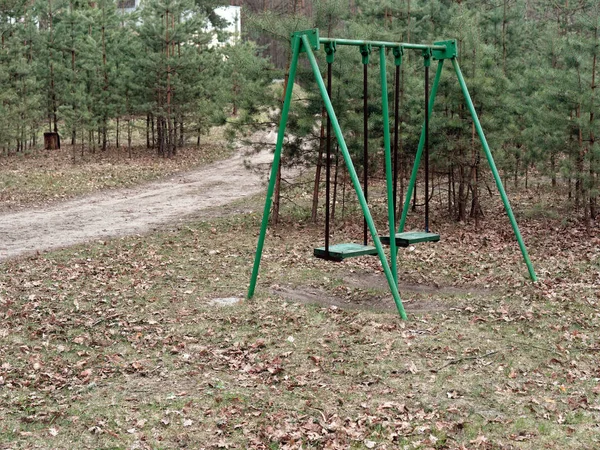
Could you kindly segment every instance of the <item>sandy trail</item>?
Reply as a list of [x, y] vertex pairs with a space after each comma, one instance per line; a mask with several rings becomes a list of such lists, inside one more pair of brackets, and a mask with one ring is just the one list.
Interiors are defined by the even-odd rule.
[[28, 253], [69, 246], [101, 238], [135, 234], [147, 232], [158, 227], [207, 210], [211, 208], [218, 207], [257, 193], [264, 189], [263, 182], [273, 156], [270, 151], [266, 150], [246, 158], [242, 151], [233, 157], [187, 173], [172, 176], [168, 179], [128, 189], [106, 191], [46, 207], [0, 214], [0, 261]]

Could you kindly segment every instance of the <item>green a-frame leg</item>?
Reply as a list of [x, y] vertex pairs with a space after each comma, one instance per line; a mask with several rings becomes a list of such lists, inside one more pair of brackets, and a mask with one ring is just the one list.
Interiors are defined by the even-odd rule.
[[[538, 280], [526, 248], [509, 201], [483, 130], [455, 55], [449, 58], [452, 64], [461, 88], [465, 101], [470, 113], [490, 168], [517, 241], [528, 270], [530, 278], [534, 282]], [[422, 156], [425, 142], [425, 125], [423, 125], [420, 138], [410, 179], [406, 194], [396, 240], [402, 239], [401, 236], [407, 234], [404, 230], [411, 198], [413, 193]], [[428, 107], [430, 117], [433, 110], [435, 99], [438, 89], [443, 66], [444, 59], [436, 58], [436, 51], [433, 52], [434, 59], [439, 59], [438, 65], [433, 85]]]
[[[400, 49], [429, 50], [434, 59], [439, 61], [428, 109], [431, 115], [444, 60], [450, 59], [453, 65], [483, 146], [498, 187], [532, 279], [537, 280], [530, 261], [488, 146], [456, 59], [456, 41], [446, 41], [428, 45], [341, 39], [319, 38], [317, 29], [293, 33], [291, 38], [292, 56], [279, 129], [257, 246], [247, 297], [252, 298], [255, 291], [272, 202], [275, 182], [280, 160], [292, 96], [292, 92], [300, 53], [306, 53], [327, 111], [333, 126], [334, 132], [371, 235], [398, 311], [402, 319], [407, 318], [398, 290], [396, 260], [396, 239], [390, 239], [392, 269], [388, 263], [378, 234], [355, 169], [313, 51], [320, 49], [320, 44], [360, 46], [369, 45], [379, 48], [382, 91], [382, 103], [384, 119], [384, 143], [386, 158], [386, 181], [388, 189], [388, 208], [390, 235], [394, 234], [395, 223], [392, 192], [391, 156], [387, 98], [387, 86], [385, 64], [385, 48]], [[399, 230], [403, 231], [410, 199], [415, 182], [424, 145], [425, 128], [423, 127], [400, 224]]]
[[267, 195], [263, 212], [263, 216], [248, 294], [248, 298], [252, 298], [254, 294], [271, 207], [275, 181], [281, 155], [285, 130], [287, 123], [298, 59], [300, 52], [306, 53], [310, 63], [328, 114], [331, 120], [334, 131], [336, 137], [354, 188], [356, 193], [374, 243], [397, 308], [402, 319], [406, 320], [407, 316], [401, 301], [396, 282], [386, 258], [382, 245], [353, 164], [338, 121], [312, 49], [319, 49], [318, 30], [310, 30], [305, 32], [300, 32], [292, 34], [292, 56], [287, 86], [277, 140], [269, 184], [267, 190]]

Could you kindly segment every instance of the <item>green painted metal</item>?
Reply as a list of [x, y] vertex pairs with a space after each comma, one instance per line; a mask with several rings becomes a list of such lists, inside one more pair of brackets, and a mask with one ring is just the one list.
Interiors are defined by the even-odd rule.
[[[395, 236], [395, 240], [398, 246], [407, 247], [414, 244], [426, 242], [438, 242], [440, 239], [440, 235], [436, 233], [414, 231], [398, 233]], [[381, 236], [381, 242], [386, 245], [390, 243], [389, 236]]]
[[393, 48], [394, 62], [396, 66], [400, 66], [402, 63], [403, 51], [403, 47], [395, 47]]
[[309, 47], [310, 44], [307, 37], [303, 36], [302, 41], [306, 47], [306, 52], [327, 111], [331, 119], [336, 137], [354, 188], [356, 192], [360, 205], [366, 219], [379, 257], [398, 311], [402, 319], [406, 320], [407, 318], [397, 287], [388, 263], [374, 223], [365, 198], [355, 169], [342, 133], [339, 123], [322, 77], [315, 57], [312, 51]]
[[432, 50], [429, 48], [422, 50], [422, 55], [424, 62], [424, 66], [426, 67], [430, 67], [431, 63], [432, 54]]
[[[319, 32], [318, 28], [298, 31], [291, 34], [291, 38], [292, 40], [296, 38], [302, 40], [302, 36], [306, 36], [309, 44], [301, 45], [300, 49], [300, 53], [306, 52], [306, 48], [310, 48], [314, 51], [318, 51], [320, 48], [320, 43]], [[331, 43], [335, 46], [335, 42], [329, 40], [326, 42]]]
[[428, 48], [433, 50], [446, 51], [446, 46], [433, 44], [434, 45], [422, 44], [404, 43], [381, 41], [362, 40], [340, 39], [319, 37], [319, 43], [336, 42], [337, 45], [352, 46], [359, 46], [369, 44], [373, 47], [378, 47], [393, 48], [402, 47], [406, 49], [419, 50], [427, 49]]
[[334, 61], [336, 49], [336, 43], [334, 42], [330, 42], [325, 44], [324, 45], [324, 50], [326, 54], [326, 62], [331, 65]]
[[[407, 190], [402, 212], [401, 219], [398, 228], [398, 232], [403, 232], [407, 216], [411, 198], [413, 193], [416, 180], [425, 142], [426, 133], [425, 124], [424, 122], [422, 129], [411, 176]], [[443, 67], [444, 60], [439, 60], [429, 100], [429, 116], [431, 116], [435, 102], [435, 100]]]
[[490, 149], [482, 128], [460, 68], [457, 60], [453, 57], [452, 63], [458, 79], [464, 98], [473, 120], [478, 135], [482, 144], [483, 149], [494, 177], [497, 188], [499, 192], [507, 214], [516, 237], [524, 260], [526, 264], [532, 281], [537, 281], [537, 277], [530, 259], [515, 218], [496, 166]]
[[368, 255], [377, 255], [377, 249], [373, 246], [364, 245], [353, 243], [343, 243], [341, 244], [337, 244], [329, 247], [329, 255], [328, 255], [325, 247], [319, 247], [314, 249], [314, 256], [324, 259], [336, 261], [343, 261], [344, 259]]
[[432, 53], [435, 60], [451, 59], [458, 57], [457, 40], [447, 40], [433, 43], [436, 45], [444, 46], [446, 50], [433, 49]]
[[383, 250], [382, 241], [390, 242], [390, 237], [379, 237], [339, 124], [313, 52], [320, 48], [320, 43], [324, 44], [328, 62], [332, 63], [337, 45], [361, 46], [361, 51], [368, 64], [368, 54], [373, 46], [379, 48], [382, 91], [382, 107], [384, 118], [384, 141], [386, 164], [386, 181], [388, 193], [388, 213], [391, 233], [394, 229], [393, 193], [390, 193], [391, 185], [391, 159], [388, 103], [387, 98], [387, 82], [385, 48], [392, 48], [396, 66], [402, 64], [403, 49], [421, 50], [427, 66], [431, 58], [439, 61], [427, 108], [428, 116], [432, 113], [445, 59], [451, 59], [457, 77], [504, 205], [532, 280], [538, 281], [529, 257], [478, 117], [456, 58], [457, 54], [456, 40], [444, 41], [429, 45], [342, 39], [319, 38], [318, 29], [295, 32], [291, 36], [292, 57], [273, 162], [271, 170], [255, 258], [247, 297], [252, 299], [255, 289], [265, 240], [277, 171], [279, 167], [292, 96], [292, 92], [300, 52], [305, 52], [309, 60], [342, 154], [375, 246], [369, 246], [357, 244], [338, 244], [330, 247], [329, 257], [324, 246], [314, 250], [316, 256], [337, 260], [360, 255], [378, 255], [398, 311], [402, 319], [408, 319], [398, 292], [397, 277], [397, 245], [405, 247], [420, 242], [437, 242], [440, 238], [439, 234], [423, 232], [404, 232], [408, 209], [414, 189], [425, 142], [426, 129], [425, 124], [423, 126], [398, 230], [391, 245], [392, 261], [391, 269]]
[[359, 46], [359, 49], [362, 56], [362, 64], [365, 65], [369, 63], [369, 57], [372, 50], [372, 46], [369, 44], [364, 44]]
[[[387, 79], [386, 56], [384, 47], [380, 47], [379, 51], [380, 61], [380, 74], [381, 84], [382, 106], [384, 141], [385, 165], [387, 194], [388, 208], [388, 213], [389, 233], [393, 235], [395, 228], [395, 218], [392, 165], [390, 139], [389, 114], [388, 98]], [[390, 244], [390, 250], [391, 270], [395, 284], [398, 286], [397, 261], [397, 249], [395, 241]]]
[[295, 35], [292, 39], [292, 56], [283, 107], [274, 155], [267, 192], [261, 225], [250, 283], [247, 296], [248, 300], [253, 297], [256, 285], [269, 218], [276, 177], [279, 166], [287, 122], [292, 99], [292, 95], [301, 43], [306, 39], [308, 43], [308, 38], [301, 38]]

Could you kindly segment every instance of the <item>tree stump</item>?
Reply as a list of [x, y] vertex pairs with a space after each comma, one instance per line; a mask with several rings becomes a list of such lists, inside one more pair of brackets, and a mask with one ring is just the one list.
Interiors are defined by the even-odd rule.
[[58, 133], [54, 132], [45, 132], [44, 135], [44, 145], [46, 150], [55, 150], [60, 149], [60, 137]]

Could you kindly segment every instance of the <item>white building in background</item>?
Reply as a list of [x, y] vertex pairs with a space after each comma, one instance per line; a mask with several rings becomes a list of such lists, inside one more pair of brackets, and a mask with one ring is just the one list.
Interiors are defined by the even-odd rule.
[[[241, 6], [223, 6], [215, 9], [214, 12], [229, 24], [220, 32], [225, 33], [226, 37], [224, 41], [219, 41], [217, 31], [213, 32], [211, 43], [208, 46], [213, 47], [228, 45], [233, 45], [241, 40]], [[209, 29], [206, 31], [210, 31], [210, 27]]]
[[[220, 33], [225, 36], [225, 39], [220, 41], [216, 30], [209, 26], [205, 31], [210, 32], [214, 30], [208, 47], [218, 47], [228, 45], [233, 45], [241, 40], [241, 6], [221, 6], [214, 10], [215, 14], [227, 22], [227, 26], [222, 29]], [[118, 9], [128, 13], [132, 12], [139, 8], [143, 7], [142, 0], [118, 0], [117, 5]]]
[[119, 0], [117, 3], [117, 8], [124, 11], [128, 13], [132, 12], [139, 7], [140, 3], [140, 0]]

